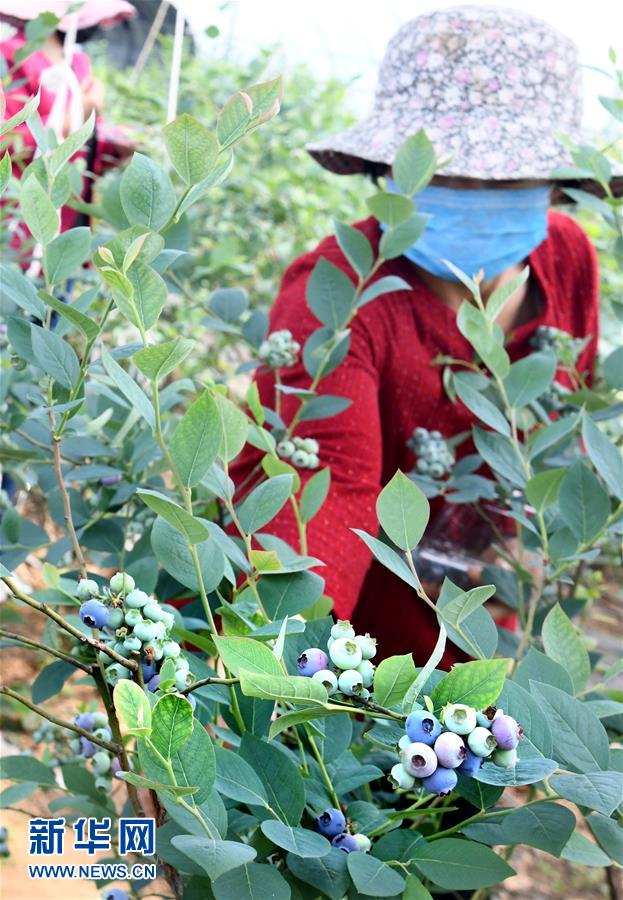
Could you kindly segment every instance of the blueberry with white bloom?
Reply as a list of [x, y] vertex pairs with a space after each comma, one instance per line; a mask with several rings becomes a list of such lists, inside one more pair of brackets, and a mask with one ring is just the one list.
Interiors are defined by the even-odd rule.
[[502, 768], [512, 768], [516, 766], [518, 760], [517, 749], [506, 750], [498, 749], [492, 753], [491, 759], [494, 764]]
[[461, 774], [468, 777], [473, 777], [481, 767], [484, 761], [484, 758], [475, 754], [469, 749], [467, 749], [466, 758], [458, 768], [457, 771]]
[[343, 832], [346, 826], [346, 821], [342, 812], [335, 808], [329, 808], [319, 815], [315, 820], [315, 827], [318, 832], [327, 838], [331, 838]]
[[434, 746], [435, 753], [441, 766], [451, 769], [456, 768], [465, 760], [467, 752], [462, 737], [456, 733], [450, 732], [443, 732], [436, 740]]
[[489, 757], [498, 745], [497, 740], [489, 729], [478, 725], [467, 737], [468, 746], [472, 753], [480, 757]]
[[76, 591], [77, 598], [83, 601], [89, 600], [92, 597], [98, 596], [100, 592], [100, 588], [96, 581], [89, 579], [80, 579]]
[[147, 593], [138, 589], [134, 589], [128, 593], [124, 600], [125, 607], [131, 609], [139, 609], [151, 602], [151, 599]]
[[502, 750], [512, 750], [516, 748], [520, 740], [523, 736], [523, 731], [514, 718], [508, 715], [502, 715], [493, 719], [491, 727], [491, 732], [497, 741], [498, 747]]
[[467, 735], [477, 726], [476, 712], [473, 708], [464, 704], [449, 704], [443, 711], [443, 725], [450, 731], [460, 735]]
[[360, 851], [360, 846], [358, 841], [354, 835], [345, 832], [333, 838], [331, 843], [335, 847], [348, 853]]
[[108, 607], [98, 600], [91, 599], [81, 605], [79, 612], [82, 622], [89, 627], [99, 629], [103, 628], [107, 625], [109, 618], [109, 612]]
[[[338, 620], [338, 622], [333, 625], [330, 633], [332, 638], [336, 639], [345, 638], [355, 638], [355, 631], [348, 620]], [[363, 659], [363, 652], [362, 657]]]
[[355, 635], [353, 639], [362, 652], [362, 660], [371, 660], [376, 655], [377, 649], [377, 641], [367, 633], [364, 635]]
[[310, 677], [319, 671], [326, 670], [329, 664], [329, 659], [325, 651], [317, 647], [313, 647], [305, 650], [297, 659], [297, 669], [299, 675]]
[[356, 669], [348, 669], [340, 673], [338, 680], [338, 687], [341, 692], [348, 696], [361, 695], [363, 691], [363, 680], [361, 675]]
[[319, 681], [326, 689], [329, 696], [333, 695], [338, 689], [338, 680], [336, 675], [330, 669], [322, 669], [315, 672], [312, 676], [313, 679]]
[[135, 585], [135, 581], [128, 573], [118, 572], [110, 580], [110, 588], [113, 593], [118, 594], [122, 594], [124, 595], [134, 590]]
[[401, 762], [407, 772], [411, 775], [418, 778], [423, 778], [432, 774], [436, 769], [438, 765], [438, 760], [435, 752], [429, 745], [419, 742], [413, 742], [401, 754]]
[[418, 741], [432, 746], [441, 733], [442, 729], [440, 722], [434, 715], [426, 710], [417, 710], [409, 714], [406, 721], [406, 731], [411, 741]]
[[397, 763], [392, 768], [388, 777], [394, 788], [405, 791], [413, 788], [415, 781], [414, 777], [407, 772], [402, 763]]
[[344, 670], [356, 668], [362, 662], [362, 652], [359, 646], [350, 638], [340, 637], [333, 642], [329, 650], [329, 654], [332, 661], [336, 666]]
[[453, 768], [446, 768], [442, 766], [438, 766], [436, 770], [422, 781], [422, 785], [426, 792], [443, 796], [449, 794], [456, 786], [458, 779], [456, 772]]
[[375, 667], [368, 659], [363, 659], [360, 664], [356, 667], [358, 672], [361, 674], [364, 688], [368, 688], [373, 684]]

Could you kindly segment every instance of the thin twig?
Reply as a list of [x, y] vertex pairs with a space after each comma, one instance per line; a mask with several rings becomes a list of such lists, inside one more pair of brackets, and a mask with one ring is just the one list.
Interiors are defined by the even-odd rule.
[[64, 652], [43, 644], [31, 640], [23, 636], [0, 628], [0, 637], [11, 640], [33, 649], [43, 651], [80, 669], [88, 674], [92, 674], [93, 668], [89, 665], [81, 662], [70, 655]]
[[56, 424], [54, 412], [50, 409], [48, 413], [52, 432], [54, 456], [54, 468], [56, 477], [60, 490], [63, 502], [65, 523], [67, 531], [70, 537], [76, 560], [83, 578], [87, 578], [87, 568], [85, 559], [76, 533], [72, 514], [70, 498], [65, 484], [62, 469], [61, 440], [56, 433]]
[[241, 683], [238, 677], [221, 678], [223, 677], [206, 677], [206, 678], [199, 680], [184, 688], [179, 693], [186, 695], [204, 686], [212, 684], [229, 686]]

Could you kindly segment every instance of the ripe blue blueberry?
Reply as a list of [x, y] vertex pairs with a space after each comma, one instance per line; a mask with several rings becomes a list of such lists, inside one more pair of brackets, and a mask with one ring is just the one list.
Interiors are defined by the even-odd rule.
[[407, 772], [402, 763], [397, 763], [392, 768], [388, 777], [394, 788], [405, 791], [411, 789], [415, 783], [414, 777]]
[[356, 635], [354, 638], [354, 642], [358, 645], [361, 650], [363, 660], [370, 660], [376, 655], [377, 649], [377, 643], [376, 639], [371, 637], [367, 632], [365, 635]]
[[443, 732], [436, 740], [434, 746], [434, 750], [439, 762], [440, 766], [451, 769], [456, 768], [465, 760], [467, 751], [461, 736], [452, 732]]
[[315, 826], [317, 831], [324, 836], [330, 838], [334, 837], [344, 831], [346, 825], [346, 821], [342, 812], [335, 808], [329, 808], [318, 816], [315, 820]]
[[375, 667], [368, 659], [363, 659], [357, 667], [357, 671], [361, 674], [364, 688], [368, 688], [373, 684]]
[[480, 757], [488, 757], [496, 749], [497, 745], [496, 739], [489, 729], [478, 725], [468, 736], [467, 741], [469, 749], [476, 755]]
[[437, 738], [441, 733], [441, 725], [436, 717], [431, 713], [426, 710], [418, 710], [409, 714], [406, 721], [406, 732], [411, 741], [418, 741], [432, 746]]
[[516, 749], [507, 750], [499, 749], [494, 751], [491, 757], [492, 762], [497, 766], [504, 768], [512, 768], [516, 766], [518, 759], [518, 757]]
[[363, 690], [363, 680], [361, 675], [356, 669], [347, 669], [341, 673], [338, 679], [338, 686], [340, 691], [348, 696], [361, 695]]
[[465, 776], [472, 777], [476, 774], [482, 765], [483, 761], [484, 761], [482, 756], [478, 756], [469, 749], [467, 751], [466, 757], [462, 764], [458, 767], [457, 771]]
[[85, 712], [77, 715], [74, 720], [75, 724], [80, 727], [88, 731], [93, 731], [95, 724], [93, 713], [89, 712]]
[[146, 684], [157, 672], [157, 668], [156, 663], [152, 661], [148, 663], [142, 662], [141, 666], [142, 668], [143, 680]]
[[161, 675], [157, 674], [152, 677], [148, 683], [148, 687], [151, 692], [154, 693], [157, 691], [160, 683], [160, 676]]
[[337, 667], [343, 670], [355, 669], [362, 661], [362, 653], [360, 648], [351, 638], [337, 638], [332, 644], [329, 650], [329, 654], [332, 661]]
[[76, 591], [77, 598], [84, 601], [99, 595], [100, 590], [97, 582], [91, 579], [80, 579]]
[[101, 629], [107, 625], [109, 617], [109, 610], [100, 600], [91, 599], [81, 605], [79, 612], [82, 622], [89, 627]]
[[140, 609], [150, 602], [151, 599], [147, 593], [138, 589], [133, 589], [127, 595], [124, 601], [126, 608], [136, 609]]
[[418, 778], [423, 778], [432, 774], [436, 769], [438, 765], [438, 760], [434, 751], [429, 745], [419, 742], [413, 742], [401, 754], [401, 762], [408, 774]]
[[457, 734], [462, 735], [468, 734], [477, 726], [476, 716], [476, 712], [473, 708], [463, 704], [450, 704], [443, 710], [443, 723], [448, 730]]
[[110, 588], [113, 593], [120, 594], [126, 594], [134, 590], [135, 582], [133, 578], [128, 573], [117, 572], [110, 580]]
[[348, 853], [360, 851], [359, 843], [355, 836], [345, 832], [334, 837], [331, 842], [333, 846]]
[[355, 638], [355, 631], [348, 620], [338, 620], [338, 622], [333, 625], [331, 629], [331, 637], [335, 639], [344, 638]]
[[491, 732], [497, 741], [498, 747], [502, 750], [514, 750], [523, 735], [523, 731], [517, 723], [515, 719], [508, 715], [501, 715], [493, 720], [491, 727]]
[[422, 786], [427, 792], [439, 795], [447, 795], [454, 789], [457, 783], [458, 779], [456, 772], [451, 768], [446, 768], [442, 766], [438, 766], [434, 773], [422, 780]]
[[325, 651], [317, 647], [313, 647], [305, 650], [297, 659], [297, 668], [299, 675], [310, 677], [323, 670], [327, 670], [329, 663], [329, 659]]
[[338, 689], [338, 680], [335, 674], [330, 669], [321, 669], [313, 674], [312, 678], [324, 685], [329, 695], [333, 695]]
[[97, 751], [97, 746], [91, 741], [84, 737], [79, 737], [81, 752], [84, 757], [88, 759], [94, 756]]

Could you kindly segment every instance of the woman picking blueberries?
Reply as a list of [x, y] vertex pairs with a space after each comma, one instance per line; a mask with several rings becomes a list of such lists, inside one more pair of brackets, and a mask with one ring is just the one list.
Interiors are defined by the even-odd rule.
[[[322, 381], [323, 392], [351, 399], [351, 406], [337, 417], [297, 427], [299, 468], [303, 481], [308, 473], [303, 456], [318, 456], [321, 465], [331, 465], [332, 482], [328, 500], [309, 526], [309, 552], [326, 562], [327, 592], [333, 599], [335, 615], [376, 636], [384, 656], [415, 651], [416, 663], [426, 661], [439, 634], [436, 619], [405, 584], [380, 567], [351, 528], [377, 533], [375, 502], [380, 489], [398, 470], [409, 471], [414, 467], [413, 451], [407, 445], [414, 433], [447, 439], [471, 429], [473, 418], [466, 406], [449, 401], [442, 383], [442, 367], [430, 364], [439, 355], [470, 361], [473, 352], [457, 327], [456, 313], [468, 292], [444, 262], [448, 260], [470, 275], [483, 271], [483, 298], [530, 266], [530, 277], [514, 294], [498, 318], [512, 362], [533, 351], [538, 329], [559, 329], [584, 342], [576, 367], [590, 376], [598, 338], [598, 272], [595, 252], [581, 228], [568, 215], [549, 209], [555, 185], [549, 173], [571, 162], [554, 133], [577, 135], [581, 116], [580, 72], [575, 44], [543, 22], [515, 10], [462, 5], [420, 16], [404, 25], [390, 42], [381, 66], [372, 114], [350, 129], [307, 148], [322, 166], [337, 174], [369, 173], [373, 178], [384, 177], [387, 189], [398, 191], [391, 178], [392, 160], [403, 141], [423, 127], [444, 164], [430, 184], [417, 195], [417, 211], [431, 217], [422, 238], [401, 257], [384, 264], [377, 276], [397, 275], [411, 286], [363, 307], [353, 321], [350, 348], [344, 363]], [[290, 338], [301, 346], [319, 324], [306, 304], [306, 283], [320, 256], [352, 275], [352, 270], [332, 236], [288, 267], [271, 314], [271, 332], [279, 332], [280, 351], [286, 353]], [[271, 530], [296, 547], [297, 526], [288, 508], [271, 524]], [[282, 372], [288, 386], [307, 388], [309, 378], [300, 360]], [[262, 368], [257, 381], [263, 403], [273, 405], [275, 374]], [[238, 483], [248, 480], [258, 457], [251, 449], [233, 472]], [[372, 217], [356, 225], [376, 249], [381, 235], [380, 225]], [[299, 402], [283, 393], [280, 412], [286, 424], [293, 418]], [[432, 528], [441, 510], [433, 504]], [[304, 442], [315, 442], [308, 454]]]

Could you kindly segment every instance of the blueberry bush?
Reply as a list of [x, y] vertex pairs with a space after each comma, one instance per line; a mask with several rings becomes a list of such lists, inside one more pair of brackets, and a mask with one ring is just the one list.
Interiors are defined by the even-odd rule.
[[[3, 508], [0, 575], [7, 592], [1, 645], [29, 647], [47, 661], [31, 686], [0, 687], [4, 703], [40, 714], [36, 752], [3, 757], [3, 806], [25, 808], [36, 789], [45, 792], [51, 815], [117, 817], [123, 811], [157, 820], [157, 859], [165, 896], [191, 898], [389, 897], [424, 898], [462, 889], [483, 897], [512, 873], [512, 849], [521, 843], [590, 866], [621, 864], [622, 704], [610, 687], [622, 666], [605, 666], [577, 625], [586, 605], [579, 593], [583, 575], [622, 534], [623, 467], [614, 420], [620, 409], [621, 349], [606, 358], [594, 384], [574, 369], [578, 348], [567, 335], [540, 333], [532, 355], [511, 365], [495, 317], [528, 271], [482, 300], [478, 280], [458, 272], [470, 294], [458, 313], [459, 327], [474, 349], [473, 361], [439, 360], [450, 397], [474, 412], [473, 451], [456, 462], [454, 448], [440, 434], [415, 431], [413, 473], [397, 472], [378, 497], [379, 535], [356, 532], [383, 565], [408, 584], [437, 617], [440, 637], [430, 659], [416, 668], [412, 654], [386, 658], [374, 638], [332, 618], [319, 560], [308, 554], [306, 530], [326, 499], [331, 477], [319, 442], [296, 435], [299, 422], [336, 414], [336, 398], [323, 395], [322, 378], [341, 364], [349, 348], [349, 326], [360, 307], [408, 286], [382, 269], [416, 240], [425, 225], [412, 198], [434, 175], [437, 160], [423, 132], [403, 144], [393, 173], [402, 195], [377, 190], [367, 199], [368, 211], [386, 226], [377, 255], [359, 230], [337, 221], [336, 237], [352, 269], [351, 278], [322, 259], [310, 279], [307, 299], [320, 325], [302, 348], [286, 332], [268, 333], [268, 319], [239, 287], [213, 285], [204, 337], [179, 314], [164, 336], [159, 325], [172, 287], [170, 268], [180, 256], [175, 239], [194, 204], [203, 201], [215, 223], [223, 219], [212, 190], [225, 202], [235, 147], [259, 126], [261, 135], [279, 110], [282, 84], [276, 79], [235, 92], [209, 126], [185, 112], [162, 130], [163, 164], [137, 151], [100, 208], [101, 220], [59, 234], [59, 207], [77, 204], [84, 172], [76, 152], [91, 135], [92, 119], [60, 145], [39, 125], [35, 99], [3, 127], [3, 136], [23, 120], [31, 122], [41, 153], [16, 180], [7, 150], [2, 157], [3, 218], [22, 238], [2, 270], [2, 421]], [[448, 504], [487, 507], [500, 561], [485, 568], [485, 584], [469, 587], [445, 578], [437, 597], [429, 595], [418, 573], [417, 552], [427, 530], [431, 498], [443, 495]], [[253, 382], [242, 399], [219, 373], [196, 363], [215, 326], [246, 349], [237, 376], [262, 365], [275, 369], [278, 387], [274, 408], [263, 406]], [[279, 397], [288, 391], [288, 368], [300, 353], [310, 378], [292, 422], [282, 421]], [[264, 454], [253, 488], [235, 488], [228, 468], [248, 442]], [[299, 539], [292, 547], [270, 533], [270, 523], [287, 503], [295, 513]], [[517, 632], [497, 626], [484, 603], [495, 595], [518, 613]], [[91, 693], [64, 719], [57, 708], [78, 683]], [[448, 641], [471, 658], [446, 672], [439, 667]], [[612, 221], [621, 221], [620, 201], [609, 195], [603, 202]], [[589, 162], [604, 181], [607, 158], [596, 150]], [[36, 640], [26, 632], [34, 617], [45, 624]], [[561, 400], [554, 386], [562, 372], [570, 385]], [[101, 884], [104, 895], [117, 900], [127, 892]]]

